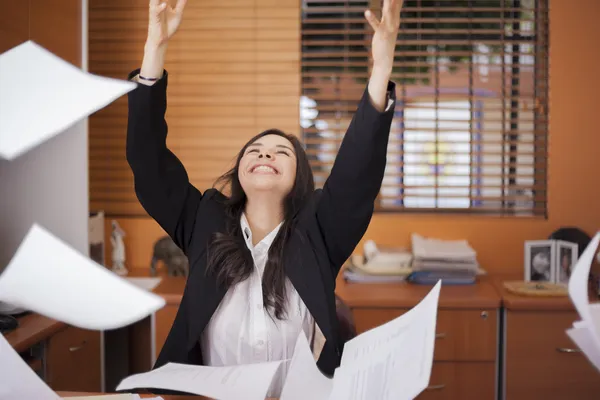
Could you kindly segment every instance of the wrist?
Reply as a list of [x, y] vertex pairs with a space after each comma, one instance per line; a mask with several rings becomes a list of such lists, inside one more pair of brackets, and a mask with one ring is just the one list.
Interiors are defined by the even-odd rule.
[[379, 79], [385, 79], [386, 81], [391, 79], [392, 72], [393, 66], [392, 64], [382, 63], [374, 63], [372, 68], [371, 75], [371, 76], [376, 77]]

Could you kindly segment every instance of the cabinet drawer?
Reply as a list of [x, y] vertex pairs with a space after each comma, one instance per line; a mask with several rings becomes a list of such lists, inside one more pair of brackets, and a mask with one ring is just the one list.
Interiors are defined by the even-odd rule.
[[[497, 356], [497, 312], [494, 308], [489, 310], [438, 310], [434, 359], [438, 361], [495, 361]], [[354, 308], [353, 313], [357, 330], [359, 334], [365, 331], [383, 324], [405, 313], [409, 309], [358, 308]]]
[[429, 385], [416, 399], [421, 400], [455, 400], [475, 399], [480, 400], [494, 400], [496, 396], [496, 364], [493, 362], [434, 362]]
[[514, 400], [539, 398], [544, 400], [563, 399], [598, 399], [600, 395], [600, 375], [577, 348], [565, 332], [578, 317], [575, 312], [560, 311], [546, 312], [508, 311], [506, 318], [506, 400]]
[[49, 340], [47, 351], [47, 382], [54, 391], [84, 391], [97, 392], [101, 390], [100, 339], [100, 333], [96, 331], [85, 330], [73, 327], [69, 327], [54, 335]]

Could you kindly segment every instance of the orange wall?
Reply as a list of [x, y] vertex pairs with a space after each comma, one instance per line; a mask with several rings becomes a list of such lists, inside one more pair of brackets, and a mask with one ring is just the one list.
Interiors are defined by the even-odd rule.
[[[600, 72], [597, 68], [600, 63], [600, 46], [595, 42], [600, 36], [600, 25], [597, 20], [600, 10], [600, 3], [596, 0], [551, 0], [550, 21], [550, 134], [549, 165], [549, 219], [533, 218], [427, 215], [376, 214], [365, 237], [383, 244], [408, 246], [411, 232], [447, 239], [467, 239], [478, 252], [481, 266], [490, 272], [515, 273], [521, 274], [523, 270], [523, 248], [525, 240], [543, 239], [559, 227], [568, 225], [580, 227], [591, 234], [600, 229], [600, 207], [594, 207], [600, 200], [600, 178], [600, 106], [595, 97], [600, 91]], [[128, 259], [133, 266], [139, 267], [148, 265], [154, 240], [164, 232], [153, 222], [145, 218], [120, 218], [121, 225], [129, 234], [126, 240]], [[361, 252], [362, 244], [357, 250]]]
[[557, 228], [568, 225], [580, 227], [591, 235], [600, 229], [600, 159], [600, 103], [596, 97], [600, 92], [600, 45], [596, 42], [600, 35], [600, 25], [596, 17], [600, 14], [600, 3], [596, 0], [551, 0], [550, 20], [550, 110], [549, 185], [549, 219], [527, 218], [434, 215], [394, 215], [376, 214], [365, 237], [384, 244], [409, 246], [411, 232], [448, 239], [467, 239], [476, 250], [483, 268], [492, 272], [522, 273], [524, 250], [524, 240], [544, 239]]

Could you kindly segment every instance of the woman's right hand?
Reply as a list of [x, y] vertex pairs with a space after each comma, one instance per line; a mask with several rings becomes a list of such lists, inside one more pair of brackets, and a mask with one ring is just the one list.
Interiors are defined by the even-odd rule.
[[[149, 13], [148, 35], [145, 46], [144, 56], [140, 72], [140, 78], [139, 82], [148, 85], [153, 85], [157, 79], [163, 75], [166, 49], [168, 41], [176, 32], [181, 22], [186, 0], [177, 0], [176, 7], [171, 7], [166, 0], [150, 0]], [[150, 78], [150, 80], [145, 80], [141, 77]]]
[[165, 44], [176, 32], [181, 22], [184, 8], [187, 0], [177, 0], [175, 7], [170, 6], [168, 1], [162, 0], [150, 0], [149, 9], [149, 20], [148, 29], [147, 46], [159, 47]]

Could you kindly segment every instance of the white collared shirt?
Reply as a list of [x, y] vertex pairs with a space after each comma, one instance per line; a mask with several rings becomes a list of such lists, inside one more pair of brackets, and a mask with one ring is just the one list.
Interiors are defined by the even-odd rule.
[[[222, 366], [284, 360], [292, 357], [297, 337], [303, 330], [310, 343], [314, 333], [314, 320], [304, 303], [289, 280], [287, 280], [287, 295], [286, 312], [287, 320], [278, 320], [267, 313], [263, 305], [262, 278], [266, 263], [269, 249], [282, 225], [278, 226], [255, 246], [253, 246], [252, 233], [243, 213], [240, 222], [246, 245], [251, 251], [254, 262], [254, 270], [247, 279], [230, 288], [212, 317], [203, 333], [201, 341], [204, 364], [211, 366]], [[282, 375], [277, 377], [269, 396], [278, 396], [285, 378], [285, 370]]]

